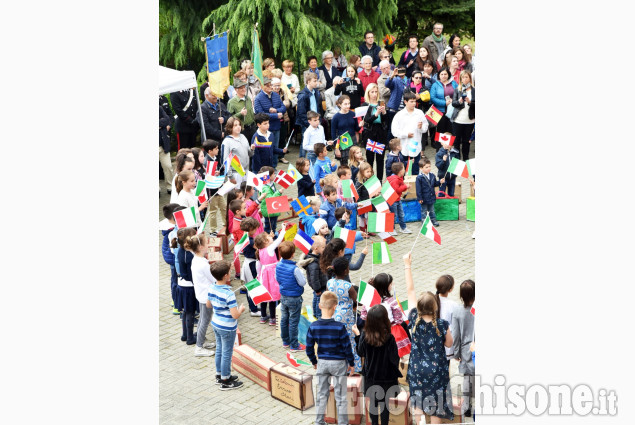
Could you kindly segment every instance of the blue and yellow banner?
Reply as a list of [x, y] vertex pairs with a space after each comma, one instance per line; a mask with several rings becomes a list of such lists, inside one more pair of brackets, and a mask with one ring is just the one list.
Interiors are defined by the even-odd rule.
[[228, 40], [227, 31], [221, 34], [206, 38], [206, 49], [208, 65], [208, 78], [210, 90], [217, 97], [222, 98], [230, 83], [229, 73], [230, 74], [228, 54]]

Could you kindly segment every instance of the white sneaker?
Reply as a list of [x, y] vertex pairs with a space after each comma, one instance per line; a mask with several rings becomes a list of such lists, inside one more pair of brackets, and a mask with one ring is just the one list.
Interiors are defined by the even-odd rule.
[[405, 229], [401, 229], [401, 233], [404, 234], [412, 234], [412, 231], [407, 228]]
[[253, 317], [260, 317], [261, 315], [261, 313], [259, 312], [250, 312], [250, 316]]
[[216, 346], [214, 342], [206, 342], [203, 344], [203, 348], [206, 349], [212, 349]]
[[198, 357], [209, 357], [214, 355], [216, 353], [212, 350], [209, 350], [205, 348], [200, 347], [196, 347], [195, 350], [195, 356]]
[[397, 236], [398, 235], [396, 231], [394, 231], [389, 233], [391, 234], [389, 235], [393, 236]]

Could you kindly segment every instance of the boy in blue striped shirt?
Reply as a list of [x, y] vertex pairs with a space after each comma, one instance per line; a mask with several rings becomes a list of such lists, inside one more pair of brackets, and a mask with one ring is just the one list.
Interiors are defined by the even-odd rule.
[[211, 265], [210, 270], [212, 275], [217, 281], [215, 285], [211, 285], [208, 295], [207, 308], [213, 307], [214, 312], [211, 324], [212, 324], [216, 338], [216, 384], [220, 386], [221, 391], [236, 389], [244, 385], [236, 375], [231, 375], [231, 364], [237, 327], [237, 320], [246, 308], [242, 303], [238, 308], [235, 295], [230, 285], [231, 278], [230, 274], [231, 264], [227, 261], [220, 261]]
[[[347, 388], [346, 381], [347, 373], [354, 373], [354, 358], [348, 332], [343, 322], [335, 321], [333, 317], [338, 301], [337, 295], [331, 291], [326, 291], [321, 295], [319, 306], [322, 317], [311, 324], [307, 332], [306, 341], [306, 353], [317, 372], [318, 381], [317, 386], [316, 409], [317, 415], [315, 424], [320, 425], [326, 424], [324, 419], [329, 392], [329, 380], [330, 376], [335, 376], [334, 392], [339, 424], [348, 424], [347, 404], [346, 395]], [[314, 347], [318, 343], [318, 353], [319, 361], [316, 357]]]

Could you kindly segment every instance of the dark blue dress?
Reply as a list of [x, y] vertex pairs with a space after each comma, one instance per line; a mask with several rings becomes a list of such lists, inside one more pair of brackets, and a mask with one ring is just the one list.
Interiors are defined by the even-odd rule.
[[[441, 335], [437, 335], [433, 322], [427, 323], [421, 319], [416, 327], [418, 314], [415, 307], [409, 312], [409, 325], [412, 337], [412, 350], [410, 354], [407, 378], [409, 385], [412, 406], [424, 410], [426, 414], [446, 419], [453, 420], [452, 399], [449, 383], [449, 362], [446, 357], [444, 345], [445, 337], [449, 327], [448, 322], [442, 319], [437, 319], [437, 326]], [[431, 403], [423, 402], [427, 397], [431, 397]], [[442, 406], [436, 406], [442, 396]]]

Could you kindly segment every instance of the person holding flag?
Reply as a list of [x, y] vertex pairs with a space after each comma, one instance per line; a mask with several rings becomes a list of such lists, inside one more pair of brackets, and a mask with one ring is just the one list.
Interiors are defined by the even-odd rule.
[[[405, 168], [403, 163], [399, 162], [392, 163], [392, 174], [388, 178], [388, 182], [396, 193], [399, 199], [390, 206], [390, 212], [397, 216], [401, 230], [401, 233], [406, 234], [413, 233], [406, 227], [404, 211], [401, 200], [402, 194], [410, 188], [410, 183], [404, 183]], [[393, 232], [392, 236], [397, 236], [396, 232]]]
[[406, 91], [403, 96], [406, 107], [395, 114], [391, 127], [393, 136], [401, 140], [401, 152], [406, 162], [411, 158], [412, 160], [412, 175], [417, 175], [419, 171], [418, 163], [421, 156], [422, 146], [422, 134], [427, 133], [428, 127], [428, 122], [423, 112], [416, 108], [417, 100], [417, 96], [410, 91]]
[[235, 156], [240, 162], [240, 164], [244, 171], [249, 170], [249, 160], [254, 154], [254, 148], [249, 146], [248, 140], [242, 133], [242, 122], [237, 118], [231, 116], [228, 120], [225, 128], [226, 136], [221, 145], [221, 156], [227, 176], [232, 183], [239, 184], [244, 180], [245, 174], [241, 175], [233, 166], [228, 163], [228, 158]]
[[350, 110], [350, 97], [342, 94], [335, 104], [341, 109], [334, 116], [331, 123], [331, 135], [333, 140], [337, 140], [335, 151], [335, 156], [340, 158], [340, 165], [347, 165], [350, 148], [357, 142], [356, 135], [359, 130], [359, 125], [354, 112]]
[[[376, 159], [377, 165], [377, 176], [381, 182], [384, 178], [384, 161], [385, 149], [388, 139], [388, 123], [386, 113], [386, 107], [383, 101], [379, 100], [379, 90], [376, 83], [372, 83], [367, 86], [364, 98], [366, 102], [360, 106], [369, 106], [363, 120], [363, 129], [361, 135], [361, 141], [360, 145], [366, 145], [366, 158], [372, 169], [373, 165]], [[374, 142], [370, 150], [368, 145], [369, 141]], [[377, 147], [383, 145], [383, 150]]]

